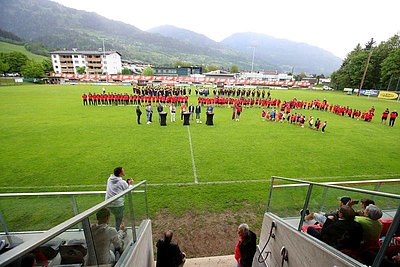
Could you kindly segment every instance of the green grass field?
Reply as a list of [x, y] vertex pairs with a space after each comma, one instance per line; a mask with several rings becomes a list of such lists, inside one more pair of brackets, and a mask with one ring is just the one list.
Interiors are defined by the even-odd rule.
[[[202, 111], [203, 124], [192, 123], [189, 127], [183, 126], [177, 113], [177, 123], [168, 123], [167, 127], [159, 126], [155, 111], [154, 124], [145, 125], [145, 116], [141, 117], [143, 125], [137, 125], [135, 110], [133, 106], [83, 106], [81, 96], [83, 92], [101, 92], [102, 86], [78, 85], [24, 85], [16, 87], [0, 87], [0, 116], [1, 120], [0, 141], [0, 192], [34, 192], [57, 191], [105, 190], [107, 178], [116, 166], [124, 166], [128, 177], [133, 177], [136, 182], [147, 179], [148, 186], [150, 217], [160, 220], [160, 214], [168, 214], [175, 219], [189, 213], [204, 214], [230, 212], [236, 216], [230, 223], [235, 224], [244, 218], [240, 213], [243, 209], [252, 211], [257, 216], [256, 227], [260, 226], [267, 199], [270, 176], [298, 178], [320, 182], [396, 178], [400, 177], [400, 146], [398, 139], [400, 132], [400, 120], [393, 128], [380, 124], [380, 116], [385, 108], [400, 110], [398, 102], [346, 95], [341, 92], [332, 92], [297, 90], [284, 91], [272, 90], [271, 97], [289, 101], [294, 97], [302, 100], [325, 99], [330, 103], [344, 105], [363, 110], [372, 106], [376, 107], [376, 117], [369, 123], [315, 110], [296, 111], [328, 121], [326, 134], [294, 125], [261, 121], [261, 108], [244, 108], [240, 122], [231, 121], [231, 108], [215, 108], [214, 126], [205, 126], [205, 107]], [[6, 215], [15, 214], [12, 226], [18, 229], [29, 227], [20, 225], [23, 214], [33, 214], [29, 223], [43, 221], [50, 209], [60, 214], [54, 217], [53, 224], [57, 223], [67, 216], [72, 216], [69, 204], [62, 202], [35, 210], [39, 203], [23, 197], [18, 205], [3, 201], [0, 207]], [[283, 200], [282, 207], [296, 203], [295, 210], [303, 204], [299, 201], [305, 193], [300, 190], [276, 195]], [[107, 92], [131, 92], [130, 86], [107, 86]], [[101, 199], [83, 200], [81, 210]], [[388, 187], [384, 190], [398, 194], [399, 187]], [[194, 184], [194, 163], [199, 184]], [[190, 102], [195, 103], [197, 98], [192, 95]], [[193, 147], [193, 161], [191, 155], [190, 139]], [[218, 182], [213, 185], [206, 182]]]
[[34, 54], [29, 51], [25, 49], [25, 47], [21, 45], [17, 45], [4, 42], [0, 42], [0, 53], [1, 53], [20, 52], [24, 54], [30, 59], [37, 62], [42, 62], [46, 57], [39, 55]]

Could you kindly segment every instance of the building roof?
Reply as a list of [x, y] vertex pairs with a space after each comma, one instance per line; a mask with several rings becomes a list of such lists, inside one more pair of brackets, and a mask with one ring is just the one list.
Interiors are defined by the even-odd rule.
[[70, 50], [57, 50], [59, 51], [54, 51], [49, 54], [55, 54], [72, 55], [82, 55], [80, 54], [89, 55], [102, 55], [104, 54], [109, 55], [115, 53], [119, 54], [121, 57], [121, 54], [117, 51], [104, 51], [106, 52], [98, 51], [88, 51]]

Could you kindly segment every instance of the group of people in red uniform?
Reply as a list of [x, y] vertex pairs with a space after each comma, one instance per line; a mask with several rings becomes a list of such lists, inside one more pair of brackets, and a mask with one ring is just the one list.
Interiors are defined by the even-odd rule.
[[120, 105], [145, 105], [149, 103], [154, 104], [158, 103], [179, 105], [183, 103], [188, 104], [188, 96], [184, 95], [170, 95], [166, 96], [160, 95], [140, 95], [123, 93], [123, 94], [112, 93], [104, 94], [106, 93], [101, 94], [93, 93], [93, 94], [89, 92], [88, 94], [83, 93], [82, 97], [83, 105], [103, 106]]
[[397, 110], [393, 110], [391, 113], [387, 107], [384, 112], [382, 114], [381, 120], [381, 124], [385, 124], [386, 126], [386, 122], [389, 116], [389, 126], [393, 127], [396, 119], [398, 117], [398, 113]]

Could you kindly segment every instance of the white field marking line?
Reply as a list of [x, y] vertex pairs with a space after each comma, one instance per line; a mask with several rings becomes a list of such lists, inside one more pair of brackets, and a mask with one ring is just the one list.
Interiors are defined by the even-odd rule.
[[[147, 186], [173, 186], [192, 185], [196, 184], [201, 185], [220, 184], [247, 183], [269, 182], [269, 179], [254, 179], [252, 180], [234, 180], [220, 181], [200, 182], [194, 183], [196, 182], [168, 183], [161, 183], [147, 184]], [[0, 189], [26, 189], [49, 188], [82, 188], [105, 187], [105, 184], [94, 184], [90, 185], [80, 185], [58, 186], [29, 186], [25, 187], [21, 186], [20, 187], [16, 186], [12, 187], [0, 187]], [[345, 178], [368, 177], [391, 177], [396, 176], [400, 177], [400, 174], [387, 174], [383, 175], [375, 175], [341, 176], [321, 177], [317, 177], [295, 178], [301, 180], [308, 180], [312, 179], [315, 180], [319, 180], [327, 178]], [[342, 180], [338, 182], [343, 182]], [[290, 177], [285, 177], [288, 178]]]
[[[269, 182], [269, 180], [267, 179], [261, 179], [257, 180], [239, 180], [223, 181], [201, 182], [184, 182], [178, 183], [180, 182], [174, 183], [161, 183], [147, 184], [147, 186], [152, 186], [156, 187], [163, 186], [174, 186], [195, 185], [200, 185], [221, 184], [227, 184], [242, 183], [246, 183]], [[106, 185], [103, 184], [99, 185], [82, 185], [60, 186], [30, 186], [24, 187], [20, 186], [20, 187], [16, 186], [12, 187], [0, 187], [0, 189], [30, 189], [45, 188], [49, 189], [56, 188], [86, 188], [103, 187]]]
[[346, 178], [371, 177], [396, 177], [396, 176], [400, 177], [400, 174], [393, 174], [375, 175], [371, 175], [365, 174], [367, 175], [361, 175], [343, 176], [335, 176], [317, 177], [305, 177], [295, 178], [293, 179], [304, 180], [309, 180], [311, 179], [316, 180], [320, 180], [334, 178]]
[[189, 126], [187, 127], [188, 131], [188, 136], [190, 149], [192, 162], [194, 178], [194, 183], [197, 184], [198, 182], [197, 172], [195, 162], [193, 148], [191, 135], [190, 131], [190, 127]]

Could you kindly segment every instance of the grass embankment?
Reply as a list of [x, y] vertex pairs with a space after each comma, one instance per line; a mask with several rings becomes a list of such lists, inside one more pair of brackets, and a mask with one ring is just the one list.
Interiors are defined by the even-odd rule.
[[24, 54], [30, 59], [37, 62], [41, 62], [46, 59], [47, 59], [47, 57], [39, 55], [34, 54], [27, 50], [26, 49], [23, 45], [17, 45], [4, 42], [0, 42], [0, 53], [6, 53], [15, 52], [19, 52]]

